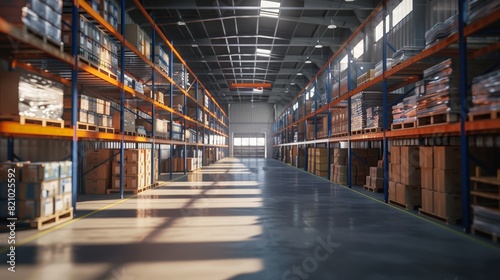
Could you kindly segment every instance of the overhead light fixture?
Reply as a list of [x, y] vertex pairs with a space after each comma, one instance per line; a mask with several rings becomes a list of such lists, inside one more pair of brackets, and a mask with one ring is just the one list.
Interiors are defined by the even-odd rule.
[[313, 62], [309, 59], [311, 58], [307, 58], [307, 61], [306, 59], [305, 64], [310, 64]]
[[315, 48], [320, 49], [318, 48], [323, 48], [323, 47], [320, 43], [318, 39], [316, 46], [315, 44]]
[[192, 44], [191, 47], [196, 48], [200, 47], [196, 44]]
[[179, 26], [185, 26], [186, 24], [184, 21], [180, 20], [177, 22], [178, 27]]
[[291, 82], [290, 85], [295, 85], [295, 83], [293, 82]]
[[334, 24], [333, 25], [333, 20], [331, 20], [330, 23], [331, 24], [326, 27], [329, 29], [334, 29], [338, 27]]
[[271, 50], [266, 49], [256, 48], [256, 54], [260, 56], [269, 57], [270, 57], [271, 53]]
[[297, 73], [298, 76], [302, 76], [303, 74], [300, 72]]

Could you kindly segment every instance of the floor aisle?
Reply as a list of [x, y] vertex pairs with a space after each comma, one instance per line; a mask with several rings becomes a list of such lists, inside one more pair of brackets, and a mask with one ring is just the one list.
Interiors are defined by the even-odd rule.
[[[264, 280], [333, 279], [435, 279], [443, 280], [482, 279], [496, 279], [500, 273], [500, 247], [481, 243], [473, 239], [404, 212], [274, 160], [228, 158], [158, 188], [130, 198], [89, 216], [65, 225], [59, 229], [46, 232], [26, 231], [16, 234], [18, 243], [31, 237], [33, 241], [16, 248], [16, 273], [7, 272], [7, 252], [1, 251], [0, 279], [124, 280], [161, 279], [169, 280], [250, 279]], [[94, 199], [78, 203], [79, 215], [118, 202], [105, 196], [99, 200]], [[7, 235], [3, 232], [0, 236], [0, 245], [5, 246]]]

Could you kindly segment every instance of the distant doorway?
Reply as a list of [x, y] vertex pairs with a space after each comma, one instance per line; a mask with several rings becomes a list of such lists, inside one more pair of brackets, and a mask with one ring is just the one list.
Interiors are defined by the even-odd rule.
[[255, 134], [247, 133], [233, 133], [233, 157], [239, 157], [262, 158], [266, 158], [266, 145], [265, 134], [261, 133], [253, 133]]

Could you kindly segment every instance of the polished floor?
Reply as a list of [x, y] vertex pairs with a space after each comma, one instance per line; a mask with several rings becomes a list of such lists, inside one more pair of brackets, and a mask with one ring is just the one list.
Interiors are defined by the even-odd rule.
[[[140, 280], [160, 279], [164, 280], [255, 279], [259, 280], [340, 279], [435, 279], [444, 280], [481, 279], [500, 279], [500, 247], [480, 241], [379, 202], [363, 195], [274, 160], [227, 158], [217, 163], [142, 194], [120, 201], [108, 196], [86, 197], [78, 205], [78, 218], [67, 224], [44, 232], [18, 231], [16, 237], [16, 273], [7, 271], [7, 252], [2, 250], [0, 258], [0, 279], [39, 279]], [[7, 236], [4, 232], [0, 237], [0, 245], [5, 246]]]

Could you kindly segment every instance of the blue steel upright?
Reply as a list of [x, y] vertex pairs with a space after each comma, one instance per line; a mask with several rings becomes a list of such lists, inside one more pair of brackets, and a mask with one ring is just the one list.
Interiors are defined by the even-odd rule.
[[[326, 69], [327, 73], [326, 88], [326, 101], [328, 105], [331, 101], [331, 78], [330, 65], [328, 65]], [[328, 174], [327, 175], [328, 180], [334, 179], [330, 177], [331, 173], [331, 159], [330, 146], [330, 142], [327, 142], [327, 155], [328, 159], [327, 160], [328, 164], [327, 169]], [[327, 139], [330, 139], [331, 135], [331, 112], [329, 108], [327, 111]]]
[[388, 89], [387, 80], [385, 76], [387, 69], [387, 43], [386, 16], [386, 4], [384, 0], [383, 9], [383, 39], [382, 50], [383, 82], [382, 84], [383, 88], [383, 163], [384, 175], [383, 179], [384, 201], [386, 204], [389, 200], [389, 189], [388, 172], [389, 166], [388, 155], [389, 157], [388, 148], [388, 140], [386, 134], [388, 127], [388, 112], [387, 108], [388, 102]]
[[[352, 85], [351, 84], [351, 58], [352, 60], [351, 52], [348, 52], [347, 73], [347, 79], [348, 99], [347, 97], [348, 102], [347, 109], [348, 115], [347, 120], [348, 118], [348, 152], [347, 177], [348, 187], [352, 189], [352, 156], [351, 139], [351, 135], [352, 127], [351, 129], [352, 122], [351, 117], [352, 119], [351, 104], [351, 98], [350, 93]], [[340, 89], [340, 85], [339, 83], [339, 87]]]
[[458, 0], [459, 12], [458, 20], [459, 44], [460, 84], [459, 82], [461, 110], [460, 111], [460, 120], [461, 164], [462, 198], [462, 222], [463, 230], [468, 233], [470, 232], [470, 183], [469, 170], [468, 166], [469, 162], [469, 155], [468, 148], [469, 144], [465, 126], [468, 114], [467, 97], [468, 86], [467, 85], [467, 40], [464, 34], [464, 29], [467, 18], [468, 1], [462, 0]]
[[72, 116], [72, 123], [73, 131], [71, 155], [72, 163], [72, 204], [73, 210], [76, 210], [76, 206], [78, 186], [78, 143], [77, 132], [78, 100], [78, 60], [79, 62], [78, 53], [78, 48], [79, 44], [78, 39], [78, 27], [79, 17], [78, 8], [74, 2], [72, 9], [72, 46], [73, 64], [71, 75]]
[[[152, 129], [151, 136], [152, 141], [151, 144], [151, 184], [154, 185], [155, 183], [155, 160], [154, 162], [155, 154], [155, 97], [154, 93], [155, 89], [155, 69], [156, 68], [152, 67], [151, 88], [151, 96], [153, 99], [151, 106], [152, 113], [151, 124], [151, 131]], [[152, 39], [150, 55], [151, 54], [150, 60], [154, 63], [155, 59], [156, 33], [155, 29], [156, 25], [152, 27]], [[155, 16], [153, 14], [153, 21], [156, 22]]]
[[[121, 66], [120, 73], [121, 91], [120, 114], [121, 141], [120, 146], [120, 198], [123, 199], [124, 195], [124, 144], [125, 146], [124, 139], [125, 134], [124, 129], [124, 115], [125, 107], [124, 109], [125, 97], [125, 81], [124, 77], [125, 75], [124, 71], [125, 71], [124, 67], [125, 61], [125, 25], [121, 24], [120, 28], [120, 32], [122, 36], [121, 49]], [[125, 0], [121, 0], [121, 23], [125, 22]]]
[[[170, 181], [173, 177], [173, 161], [174, 145], [170, 143], [170, 150], [169, 167], [170, 165], [169, 175]], [[173, 58], [174, 60], [173, 51], [171, 48], [170, 53], [170, 57], [169, 74], [172, 78], [173, 72]], [[173, 83], [170, 83], [170, 96], [169, 105], [172, 110], [173, 107], [173, 97], [174, 87]], [[170, 139], [172, 142], [173, 138], [173, 114], [171, 110], [170, 113], [170, 128], [169, 126], [170, 134]], [[171, 43], [173, 47], [173, 40]]]

